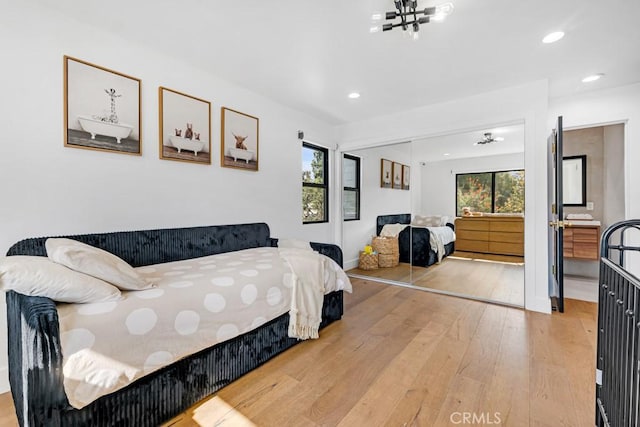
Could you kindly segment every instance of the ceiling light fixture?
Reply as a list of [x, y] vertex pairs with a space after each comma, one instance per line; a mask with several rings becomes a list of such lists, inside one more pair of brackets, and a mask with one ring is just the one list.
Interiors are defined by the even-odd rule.
[[[389, 31], [397, 27], [401, 27], [404, 32], [409, 35], [416, 41], [419, 37], [418, 33], [420, 24], [425, 24], [431, 21], [439, 22], [444, 20], [448, 15], [452, 13], [454, 7], [453, 3], [449, 2], [439, 5], [422, 9], [417, 9], [417, 0], [394, 0], [395, 11], [385, 12], [384, 17], [387, 20], [394, 20], [399, 17], [400, 22], [381, 24], [370, 27], [370, 32]], [[382, 13], [374, 13], [371, 18], [375, 22], [381, 21], [383, 17]]]
[[442, 155], [446, 156], [450, 156], [450, 153], [445, 153]]
[[596, 81], [605, 75], [603, 73], [599, 73], [597, 74], [591, 75], [584, 78], [582, 80], [583, 83], [588, 83]]
[[543, 43], [548, 44], [553, 43], [558, 41], [564, 37], [565, 33], [561, 31], [557, 31], [549, 34], [544, 37], [542, 41]]
[[486, 132], [481, 140], [474, 143], [473, 145], [483, 145], [490, 144], [490, 143], [503, 141], [505, 139], [502, 137], [492, 137], [492, 133], [490, 132]]
[[360, 93], [356, 92], [352, 92], [348, 94], [348, 97], [351, 99], [356, 99], [360, 97]]

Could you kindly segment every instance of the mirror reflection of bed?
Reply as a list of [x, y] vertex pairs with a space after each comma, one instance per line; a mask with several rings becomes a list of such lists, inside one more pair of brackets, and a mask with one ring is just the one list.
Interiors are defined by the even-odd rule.
[[[518, 124], [417, 140], [407, 143], [369, 148], [348, 152], [361, 158], [361, 212], [359, 224], [345, 222], [343, 228], [343, 246], [349, 275], [387, 283], [520, 307], [524, 305], [524, 125]], [[399, 261], [395, 266], [363, 269], [358, 267], [359, 255], [375, 236], [395, 233], [398, 241]], [[410, 166], [411, 184], [409, 191], [380, 188], [379, 166], [381, 157]], [[475, 144], [487, 131], [502, 138], [499, 144]], [[455, 242], [437, 240], [438, 230], [448, 230], [455, 238]], [[473, 216], [472, 223], [464, 214], [462, 207], [468, 207]], [[386, 224], [397, 229], [387, 232], [382, 230]]]

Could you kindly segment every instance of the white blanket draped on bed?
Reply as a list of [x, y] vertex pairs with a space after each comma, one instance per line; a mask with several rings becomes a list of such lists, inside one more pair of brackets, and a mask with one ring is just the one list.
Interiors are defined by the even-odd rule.
[[[423, 227], [411, 226], [415, 228], [426, 228], [429, 232], [429, 241], [431, 249], [437, 254], [437, 262], [440, 263], [445, 253], [445, 245], [455, 241], [456, 237], [454, 231], [449, 226], [435, 227]], [[385, 224], [380, 232], [380, 236], [387, 237], [398, 237], [399, 233], [409, 226], [408, 224]]]
[[[154, 280], [158, 287], [141, 291], [123, 292], [124, 300], [91, 304], [57, 304], [64, 360], [63, 369], [65, 391], [71, 405], [76, 408], [82, 408], [99, 397], [122, 388], [139, 378], [196, 352], [249, 331], [289, 311], [296, 311], [297, 326], [316, 321], [320, 316], [324, 294], [337, 290], [351, 291], [351, 285], [343, 270], [331, 259], [310, 251], [308, 255], [289, 255], [285, 261], [277, 249], [265, 247], [143, 267], [136, 269], [141, 275]], [[310, 336], [314, 335], [313, 328], [297, 327]], [[307, 299], [307, 284], [311, 284], [309, 294], [321, 300]], [[294, 280], [303, 285], [292, 288]], [[316, 257], [314, 263], [305, 260]], [[292, 293], [299, 295], [292, 300]]]

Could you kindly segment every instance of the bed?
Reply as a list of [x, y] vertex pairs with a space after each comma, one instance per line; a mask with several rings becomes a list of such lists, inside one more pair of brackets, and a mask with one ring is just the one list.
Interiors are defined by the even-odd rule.
[[[376, 232], [379, 236], [384, 226], [388, 224], [403, 224], [410, 225], [398, 234], [398, 238], [400, 258], [400, 262], [410, 263], [415, 266], [427, 267], [438, 262], [438, 255], [430, 243], [430, 232], [428, 228], [411, 226], [411, 214], [378, 215], [376, 225]], [[455, 249], [455, 243], [453, 241], [444, 245], [444, 252], [441, 257], [445, 257], [453, 253]], [[449, 222], [445, 225], [454, 231], [454, 225]]]
[[[289, 314], [285, 313], [250, 331], [183, 358], [137, 380], [122, 389], [99, 398], [81, 409], [71, 407], [63, 386], [63, 360], [58, 313], [55, 302], [48, 298], [23, 295], [10, 290], [6, 297], [9, 335], [9, 375], [17, 416], [21, 425], [36, 426], [86, 425], [155, 426], [169, 419], [300, 341], [288, 337]], [[278, 246], [278, 239], [271, 238], [268, 226], [264, 223], [137, 231], [68, 236], [73, 239], [108, 251], [120, 257], [135, 267], [186, 260], [254, 248], [269, 248]], [[321, 328], [341, 318], [343, 312], [342, 291], [334, 291], [324, 296]], [[46, 256], [45, 245], [46, 238], [26, 239], [11, 247], [7, 255]], [[311, 243], [312, 248], [342, 265], [342, 252], [337, 245]]]

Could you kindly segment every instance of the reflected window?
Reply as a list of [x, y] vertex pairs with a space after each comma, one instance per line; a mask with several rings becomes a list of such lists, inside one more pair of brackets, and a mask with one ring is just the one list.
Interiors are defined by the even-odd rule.
[[360, 220], [360, 158], [348, 154], [344, 154], [343, 159], [343, 197], [342, 201], [343, 205], [343, 217], [345, 221], [354, 220]]
[[461, 174], [456, 174], [456, 215], [462, 216], [463, 207], [468, 207], [472, 212], [493, 213], [524, 213], [524, 185], [525, 179], [524, 170], [507, 171]]
[[303, 223], [320, 223], [329, 221], [328, 214], [328, 149], [303, 142], [302, 153], [302, 215]]

